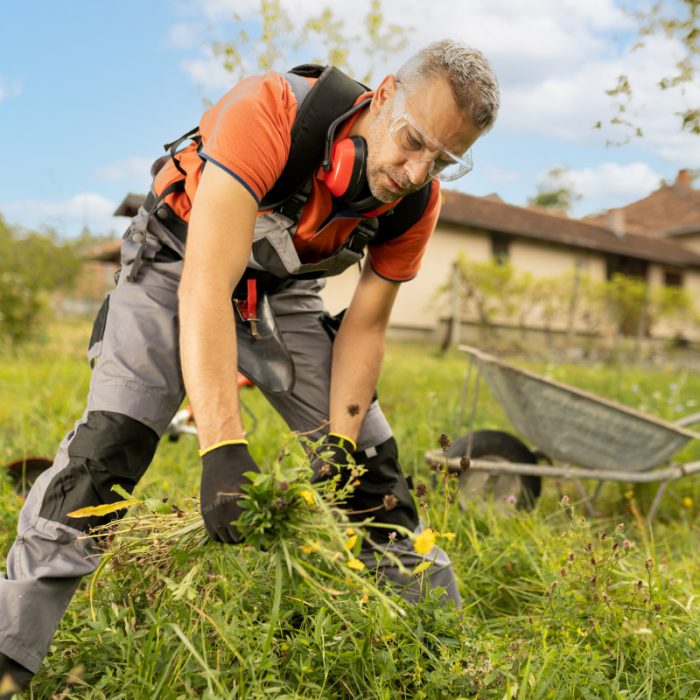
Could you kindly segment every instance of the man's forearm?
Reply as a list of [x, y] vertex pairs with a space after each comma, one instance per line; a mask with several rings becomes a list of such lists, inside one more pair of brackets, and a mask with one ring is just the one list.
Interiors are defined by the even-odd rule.
[[385, 341], [385, 328], [367, 328], [349, 323], [345, 319], [334, 342], [330, 397], [330, 430], [357, 441], [359, 431], [370, 404], [380, 372], [384, 353]]
[[180, 350], [183, 376], [185, 385], [197, 424], [200, 446], [205, 448], [223, 441], [242, 437], [244, 433], [238, 402], [236, 337], [231, 298], [220, 290], [202, 289], [194, 287], [180, 290]]

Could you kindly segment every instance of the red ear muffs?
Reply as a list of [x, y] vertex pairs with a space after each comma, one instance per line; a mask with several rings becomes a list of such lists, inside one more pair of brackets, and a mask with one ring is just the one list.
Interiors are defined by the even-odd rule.
[[329, 167], [324, 169], [323, 174], [325, 183], [331, 193], [336, 197], [351, 201], [355, 200], [361, 193], [365, 185], [365, 173], [367, 158], [367, 144], [364, 138], [357, 136], [353, 136], [341, 140], [334, 144], [332, 149]]

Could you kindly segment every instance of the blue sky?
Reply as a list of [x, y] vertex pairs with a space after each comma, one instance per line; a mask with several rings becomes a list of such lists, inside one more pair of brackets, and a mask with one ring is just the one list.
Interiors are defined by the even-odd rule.
[[[148, 184], [148, 163], [162, 153], [162, 145], [197, 123], [206, 99], [216, 100], [233, 81], [210, 50], [212, 41], [231, 39], [242, 25], [255, 32], [255, 0], [121, 0], [114, 2], [75, 0], [63, 3], [27, 0], [4, 5], [0, 27], [0, 123], [3, 135], [0, 211], [8, 221], [29, 227], [51, 225], [65, 235], [75, 235], [85, 223], [99, 233], [122, 230], [127, 222], [110, 216], [127, 191], [144, 192]], [[458, 189], [474, 194], [497, 192], [507, 201], [523, 205], [554, 165], [569, 168], [568, 182], [581, 196], [574, 213], [583, 214], [628, 202], [650, 193], [662, 179], [673, 180], [680, 167], [700, 167], [700, 139], [680, 134], [674, 113], [698, 96], [697, 85], [691, 95], [657, 92], [655, 82], [672, 67], [679, 50], [671, 41], [655, 37], [642, 51], [628, 51], [635, 39], [634, 23], [617, 0], [438, 0], [429, 4], [415, 0], [384, 0], [385, 19], [413, 29], [409, 48], [376, 63], [375, 80], [396, 68], [418, 46], [448, 35], [482, 49], [492, 62], [502, 84], [503, 106], [496, 128], [475, 146], [475, 170], [458, 183]], [[646, 136], [623, 147], [606, 147], [606, 140], [623, 138], [624, 133], [609, 127], [596, 131], [592, 125], [613, 115], [610, 99], [604, 93], [623, 71], [632, 77], [636, 96], [630, 110]], [[351, 31], [358, 31], [369, 2], [339, 0], [330, 6]], [[289, 55], [280, 67], [323, 56], [321, 46], [310, 39], [301, 50], [282, 45]], [[288, 13], [300, 22], [318, 12], [319, 4], [310, 0], [285, 0]], [[351, 60], [361, 73], [368, 64], [360, 39], [351, 46]], [[256, 70], [253, 50], [243, 56], [251, 71]], [[244, 24], [233, 24], [234, 8]]]

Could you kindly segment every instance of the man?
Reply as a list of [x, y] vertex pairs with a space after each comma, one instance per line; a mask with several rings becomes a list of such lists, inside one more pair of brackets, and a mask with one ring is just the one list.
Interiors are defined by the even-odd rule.
[[[22, 688], [38, 670], [58, 624], [81, 578], [97, 566], [96, 545], [83, 534], [104, 519], [74, 520], [67, 514], [79, 508], [115, 500], [114, 483], [132, 490], [151, 461], [159, 439], [187, 392], [196, 417], [202, 457], [201, 508], [207, 531], [216, 542], [235, 543], [240, 539], [234, 525], [244, 472], [258, 469], [248, 450], [235, 387], [238, 366], [254, 380], [293, 430], [314, 434], [342, 462], [346, 451], [367, 470], [347, 508], [373, 512], [376, 521], [390, 527], [374, 531], [371, 539], [385, 547], [392, 526], [401, 532], [419, 528], [417, 513], [399, 464], [395, 439], [374, 395], [382, 359], [386, 328], [399, 285], [415, 276], [439, 213], [439, 179], [453, 180], [470, 170], [469, 147], [494, 123], [499, 101], [496, 78], [481, 53], [449, 40], [429, 45], [370, 93], [333, 69], [319, 75], [307, 69], [297, 75], [270, 73], [245, 79], [205, 113], [189, 147], [180, 139], [171, 149], [172, 158], [154, 163], [154, 189], [125, 235], [119, 280], [97, 316], [88, 354], [93, 370], [86, 412], [61, 444], [53, 466], [35, 484], [20, 515], [17, 538], [0, 582], [0, 677], [6, 673]], [[368, 259], [341, 325], [328, 320], [320, 297], [321, 277], [338, 273], [361, 258], [368, 242]], [[437, 549], [431, 580], [459, 604], [459, 595], [447, 555]], [[325, 146], [323, 167], [316, 158], [307, 177], [299, 178], [301, 160]], [[409, 562], [410, 540], [398, 538], [393, 550]], [[328, 477], [329, 467], [316, 460], [317, 479]], [[383, 574], [404, 584], [397, 571], [387, 564]], [[419, 593], [409, 584], [403, 594], [413, 600]], [[362, 555], [374, 562], [371, 546]]]

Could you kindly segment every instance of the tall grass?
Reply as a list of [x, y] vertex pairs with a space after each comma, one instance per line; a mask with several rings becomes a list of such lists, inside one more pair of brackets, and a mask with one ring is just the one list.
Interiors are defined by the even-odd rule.
[[[373, 570], [341, 577], [330, 560], [305, 551], [302, 531], [287, 539], [299, 561], [320, 571], [307, 577], [280, 564], [280, 550], [221, 546], [206, 541], [197, 525], [196, 500], [199, 471], [195, 441], [185, 436], [177, 444], [164, 441], [136, 495], [144, 501], [119, 526], [111, 557], [97, 575], [84, 583], [64, 619], [47, 662], [34, 683], [33, 697], [40, 698], [382, 698], [700, 698], [699, 631], [695, 598], [700, 582], [697, 560], [700, 484], [691, 478], [670, 485], [652, 531], [638, 517], [649, 497], [648, 491], [610, 484], [602, 490], [600, 518], [586, 520], [569, 484], [548, 481], [536, 509], [526, 513], [502, 504], [475, 504], [463, 512], [453, 505], [443, 523], [445, 488], [455, 489], [454, 479], [433, 481], [422, 457], [444, 431], [453, 437], [466, 361], [457, 352], [442, 358], [424, 346], [390, 345], [379, 390], [380, 400], [395, 429], [406, 470], [427, 487], [423, 516], [435, 528], [455, 536], [439, 541], [450, 554], [459, 577], [464, 606], [461, 612], [431, 594], [420, 605], [406, 605], [383, 587], [375, 591]], [[86, 362], [74, 356], [90, 329], [57, 327], [42, 346], [0, 360], [0, 456], [51, 453], [80, 412], [89, 377]], [[671, 419], [696, 409], [700, 378], [665, 366], [653, 371], [620, 366], [537, 365], [533, 369]], [[244, 397], [259, 419], [250, 450], [271, 475], [287, 431], [254, 389]], [[0, 542], [6, 551], [20, 504], [7, 479], [0, 480]], [[486, 392], [480, 402], [476, 427], [508, 429], [504, 416]], [[343, 523], [331, 524], [320, 510], [303, 527], [342, 536]], [[698, 460], [698, 445], [692, 445], [682, 456]], [[301, 464], [293, 449], [284, 464]]]

